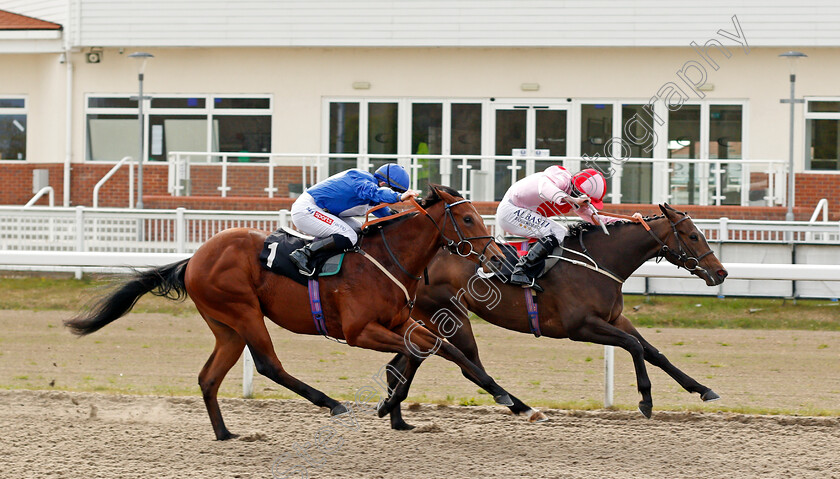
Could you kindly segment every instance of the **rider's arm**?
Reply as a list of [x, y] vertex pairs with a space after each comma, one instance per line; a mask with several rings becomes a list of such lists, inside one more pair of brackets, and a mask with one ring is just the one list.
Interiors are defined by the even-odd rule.
[[385, 203], [396, 203], [400, 201], [400, 195], [389, 188], [385, 187], [380, 187], [369, 181], [359, 181], [356, 185], [356, 193], [359, 198], [376, 204]]
[[[575, 210], [576, 214], [585, 221], [592, 224], [596, 224], [592, 217], [592, 211], [588, 208], [581, 207]], [[604, 215], [598, 214], [598, 218], [603, 221], [604, 224], [608, 224], [620, 221], [620, 219]]]

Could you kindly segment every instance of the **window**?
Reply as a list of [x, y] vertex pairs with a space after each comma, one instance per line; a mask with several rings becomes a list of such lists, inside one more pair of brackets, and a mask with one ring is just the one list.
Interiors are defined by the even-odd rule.
[[[646, 105], [638, 104], [623, 104], [621, 108], [622, 115], [621, 126], [621, 138], [623, 142], [622, 148], [628, 149], [631, 158], [653, 158], [653, 151], [655, 146], [653, 131], [654, 119]], [[628, 161], [622, 164], [621, 179], [621, 203], [630, 203], [651, 204], [652, 198], [653, 164], [648, 162], [638, 162]]]
[[[158, 96], [144, 102], [144, 136], [146, 147], [147, 159], [153, 161], [166, 161], [170, 151], [221, 152], [242, 152], [241, 156], [228, 157], [231, 162], [267, 161], [267, 158], [252, 158], [248, 153], [271, 153], [271, 99], [267, 97], [233, 97], [198, 95]], [[116, 161], [126, 156], [137, 157], [140, 131], [137, 115], [138, 99], [124, 96], [97, 96], [87, 98], [87, 159], [93, 161]]]
[[[349, 102], [332, 102], [330, 106], [329, 141], [329, 153], [346, 154], [359, 154], [359, 110], [359, 103]], [[336, 157], [329, 160], [329, 176], [345, 170], [356, 167], [357, 163], [355, 158]]]
[[23, 98], [4, 98], [0, 97], [0, 160], [26, 160], [26, 140], [27, 118], [26, 100]]
[[[684, 104], [677, 110], [668, 112], [668, 158], [676, 160], [736, 160], [743, 159], [744, 104]], [[707, 161], [675, 161], [670, 164], [670, 201], [679, 204], [721, 204], [740, 205], [742, 201], [742, 178], [745, 173], [743, 164], [724, 161], [719, 163]], [[753, 196], [760, 198], [766, 195], [763, 189], [743, 193], [744, 198]], [[751, 183], [759, 187], [761, 182], [754, 179]]]
[[840, 171], [840, 100], [833, 99], [829, 100], [813, 100], [807, 99], [806, 120], [806, 169], [817, 170]]

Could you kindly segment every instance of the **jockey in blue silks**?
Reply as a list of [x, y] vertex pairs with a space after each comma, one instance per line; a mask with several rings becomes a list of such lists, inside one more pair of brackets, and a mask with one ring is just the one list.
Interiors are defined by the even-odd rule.
[[[352, 217], [363, 215], [368, 209], [381, 203], [396, 203], [416, 196], [417, 192], [409, 189], [410, 177], [404, 168], [397, 164], [391, 163], [382, 166], [373, 173], [358, 169], [350, 169], [332, 176], [306, 190], [293, 204], [291, 210], [293, 223], [301, 232], [316, 237], [315, 241], [291, 253], [290, 258], [303, 274], [310, 276], [314, 273], [314, 267], [310, 265], [311, 258], [316, 254], [346, 250], [352, 247], [357, 241], [361, 223]], [[378, 217], [387, 217], [390, 213], [389, 208], [382, 208], [372, 213]]]

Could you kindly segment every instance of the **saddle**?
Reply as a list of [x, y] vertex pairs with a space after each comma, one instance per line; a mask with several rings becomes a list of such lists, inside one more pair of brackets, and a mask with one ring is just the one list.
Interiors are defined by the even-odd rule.
[[[495, 277], [504, 283], [509, 283], [513, 268], [520, 259], [520, 250], [509, 243], [502, 243], [496, 242], [497, 246], [501, 249], [505, 256], [506, 260], [498, 271], [487, 273], [479, 266], [477, 268], [477, 273], [480, 277], [487, 278]], [[531, 267], [526, 269], [526, 273], [531, 277], [538, 279], [545, 275], [548, 271], [556, 265], [563, 253], [564, 249], [562, 246], [557, 246], [552, 252], [547, 259], [542, 260]]]
[[261, 267], [276, 274], [288, 277], [306, 287], [309, 280], [318, 276], [331, 276], [339, 273], [345, 253], [322, 256], [315, 256], [315, 273], [311, 278], [302, 274], [289, 258], [291, 252], [311, 242], [315, 239], [285, 227], [281, 227], [270, 235], [266, 239], [258, 257], [258, 261]]

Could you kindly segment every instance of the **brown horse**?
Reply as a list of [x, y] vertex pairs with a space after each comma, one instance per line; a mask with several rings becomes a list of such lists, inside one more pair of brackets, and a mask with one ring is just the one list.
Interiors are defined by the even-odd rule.
[[[628, 351], [633, 358], [639, 391], [642, 397], [638, 409], [649, 419], [652, 411], [651, 384], [644, 364], [645, 360], [661, 368], [689, 392], [698, 393], [704, 402], [719, 399], [718, 395], [671, 364], [666, 357], [646, 341], [623, 314], [622, 282], [650, 258], [661, 257], [703, 279], [709, 287], [722, 283], [728, 274], [710, 248], [703, 235], [685, 213], [678, 212], [666, 204], [659, 207], [664, 215], [648, 220], [649, 230], [637, 223], [622, 222], [609, 225], [610, 236], [587, 224], [574, 231], [565, 239], [564, 248], [589, 255], [606, 274], [578, 265], [560, 262], [538, 281], [545, 291], [538, 294], [539, 330], [543, 336], [618, 346]], [[487, 301], [487, 287], [470, 287], [469, 282], [476, 278], [476, 267], [443, 251], [435, 257], [428, 268], [429, 285], [420, 287], [413, 317], [463, 351], [472, 362], [482, 367], [466, 310], [497, 326], [524, 333], [532, 333], [523, 288], [492, 280], [499, 295], [498, 301]], [[381, 412], [391, 410], [391, 426], [396, 429], [411, 429], [403, 420], [398, 403], [405, 398], [413, 376], [423, 357], [398, 355], [389, 363], [402, 372], [407, 381], [396, 388]], [[546, 419], [513, 396], [511, 410], [518, 415], [526, 411], [531, 421]], [[456, 328], [441, 319], [449, 315], [457, 316]], [[582, 256], [566, 253], [573, 259], [582, 260]], [[389, 383], [394, 386], [394, 378], [389, 378]]]
[[[225, 376], [248, 345], [258, 372], [336, 415], [347, 412], [346, 407], [287, 373], [275, 353], [264, 319], [268, 318], [283, 328], [298, 334], [318, 334], [311, 312], [307, 288], [289, 278], [271, 273], [258, 265], [258, 257], [267, 235], [265, 231], [236, 227], [218, 233], [201, 246], [191, 258], [149, 271], [136, 273], [113, 292], [97, 301], [91, 310], [65, 323], [79, 336], [92, 333], [127, 313], [142, 295], [149, 292], [177, 300], [189, 295], [216, 338], [215, 348], [199, 375], [199, 383], [216, 437], [219, 441], [233, 437], [224, 424], [217, 400], [217, 391]], [[475, 208], [451, 189], [433, 185], [418, 214], [408, 215], [370, 227], [376, 234], [363, 235], [363, 254], [347, 253], [340, 275], [319, 278], [322, 305], [328, 334], [353, 346], [386, 352], [409, 354], [408, 344], [427, 351], [434, 347], [437, 337], [410, 318], [411, 306], [420, 275], [442, 245], [477, 262], [501, 258], [501, 252], [492, 240]], [[508, 406], [512, 404], [509, 395], [480, 368], [473, 364], [455, 347], [447, 343], [435, 353], [461, 366], [464, 375], [494, 396], [499, 403]], [[368, 258], [375, 258], [388, 272], [384, 271]]]

